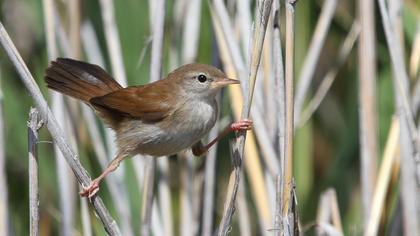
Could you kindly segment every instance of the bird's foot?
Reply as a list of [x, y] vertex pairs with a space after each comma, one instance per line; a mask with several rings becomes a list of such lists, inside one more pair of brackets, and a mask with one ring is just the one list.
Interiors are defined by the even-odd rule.
[[92, 181], [89, 186], [85, 187], [83, 185], [83, 190], [78, 194], [83, 197], [88, 197], [89, 199], [93, 197], [99, 190], [99, 180], [96, 179]]
[[252, 128], [252, 124], [253, 124], [252, 120], [246, 119], [232, 123], [230, 127], [232, 131], [242, 131], [251, 130]]

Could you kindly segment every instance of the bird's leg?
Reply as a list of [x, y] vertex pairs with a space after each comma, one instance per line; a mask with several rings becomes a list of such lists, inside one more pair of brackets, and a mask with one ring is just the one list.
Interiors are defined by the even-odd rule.
[[99, 190], [99, 184], [103, 178], [104, 178], [111, 172], [118, 168], [118, 167], [120, 163], [126, 156], [125, 154], [118, 154], [110, 163], [106, 169], [104, 170], [100, 176], [96, 178], [86, 187], [83, 186], [83, 190], [79, 193], [82, 197], [86, 197], [90, 198], [96, 194]]
[[252, 127], [252, 121], [247, 119], [245, 119], [240, 121], [234, 122], [229, 125], [214, 139], [211, 142], [204, 146], [201, 142], [201, 141], [193, 145], [192, 150], [193, 154], [196, 156], [200, 156], [207, 152], [214, 144], [227, 135], [231, 132], [237, 131], [241, 131], [250, 130]]

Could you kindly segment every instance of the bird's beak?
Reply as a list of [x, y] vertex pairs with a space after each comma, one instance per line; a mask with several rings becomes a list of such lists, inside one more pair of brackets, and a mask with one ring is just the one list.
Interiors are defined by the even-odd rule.
[[232, 84], [238, 84], [241, 82], [238, 80], [232, 79], [221, 77], [222, 78], [218, 78], [214, 79], [213, 84], [214, 87], [217, 88], [225, 87]]

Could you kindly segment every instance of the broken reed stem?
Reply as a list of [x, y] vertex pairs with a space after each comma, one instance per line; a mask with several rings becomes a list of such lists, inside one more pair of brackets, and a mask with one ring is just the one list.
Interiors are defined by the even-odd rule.
[[[375, 36], [374, 13], [374, 1], [358, 0], [359, 19], [361, 26], [358, 49], [359, 75], [359, 103], [359, 120], [360, 164], [360, 173], [363, 222], [367, 223], [370, 213], [372, 197], [376, 180], [377, 164], [377, 133], [376, 88], [376, 71]], [[364, 224], [364, 229], [368, 226]]]
[[288, 215], [290, 198], [292, 189], [291, 188], [293, 172], [293, 156], [294, 116], [293, 114], [294, 110], [294, 71], [294, 54], [295, 48], [294, 44], [295, 30], [295, 8], [296, 0], [286, 0], [286, 37], [285, 70], [285, 99], [286, 117], [285, 122], [286, 126], [285, 133], [285, 160], [283, 161], [284, 165], [283, 186], [283, 195], [282, 216], [283, 220], [287, 218]]
[[[63, 135], [64, 131], [60, 128], [47, 103], [35, 81], [6, 31], [2, 23], [0, 23], [0, 42], [8, 57], [10, 59], [18, 73], [22, 81], [28, 90], [55, 143], [60, 149], [62, 153], [78, 181], [83, 186], [87, 186], [91, 183], [91, 179], [86, 170], [81, 165], [77, 155], [70, 146], [67, 139]], [[91, 197], [91, 203], [104, 228], [109, 235], [121, 235], [118, 226], [103, 203], [102, 199], [98, 196]]]
[[[245, 99], [242, 112], [241, 119], [246, 119], [250, 116], [250, 111], [257, 73], [260, 62], [262, 49], [269, 17], [271, 12], [272, 0], [262, 0], [257, 2], [257, 7], [256, 26], [253, 37], [253, 44], [251, 54], [250, 76], [248, 81], [243, 82], [248, 82], [249, 88], [248, 95]], [[221, 222], [220, 222], [218, 235], [227, 235], [234, 209], [239, 182], [241, 167], [241, 163], [243, 159], [245, 141], [246, 137], [246, 132], [240, 132], [233, 146], [232, 154], [234, 165], [234, 169], [231, 174], [231, 177], [229, 181], [229, 186], [232, 186], [230, 192], [228, 189], [224, 212]]]
[[29, 113], [28, 130], [28, 147], [29, 169], [29, 196], [30, 234], [32, 236], [39, 236], [39, 191], [38, 176], [39, 178], [38, 169], [38, 157], [37, 153], [38, 137], [38, 131], [42, 125], [42, 120], [39, 119], [38, 112], [35, 108], [31, 108]]

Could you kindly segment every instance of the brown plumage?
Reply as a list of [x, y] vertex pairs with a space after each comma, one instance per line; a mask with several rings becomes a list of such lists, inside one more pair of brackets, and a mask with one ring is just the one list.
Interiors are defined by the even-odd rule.
[[[154, 156], [172, 155], [194, 145], [194, 154], [199, 155], [206, 152], [221, 136], [217, 138], [204, 147], [201, 143], [201, 139], [213, 126], [217, 118], [218, 107], [215, 98], [216, 93], [229, 84], [238, 84], [237, 80], [228, 79], [225, 74], [213, 66], [195, 63], [182, 66], [172, 72], [164, 79], [149, 84], [124, 88], [102, 69], [95, 65], [71, 59], [59, 58], [47, 68], [45, 78], [48, 87], [56, 91], [80, 100], [91, 106], [104, 121], [115, 131], [118, 148], [118, 153], [105, 171], [97, 178], [82, 192], [82, 196], [92, 196], [98, 191], [100, 180], [117, 168], [119, 164], [127, 156], [139, 153]], [[241, 121], [230, 126], [223, 134], [232, 130], [245, 130], [250, 129], [251, 121]]]
[[[93, 98], [102, 96], [122, 89], [122, 86], [117, 82], [99, 66], [67, 58], [58, 58], [57, 60], [51, 62], [51, 66], [46, 69], [45, 79], [47, 87], [61, 93], [80, 100], [90, 105], [94, 105], [89, 101]], [[105, 122], [113, 128], [117, 126], [122, 117], [120, 115], [102, 107], [94, 107], [97, 112]]]

